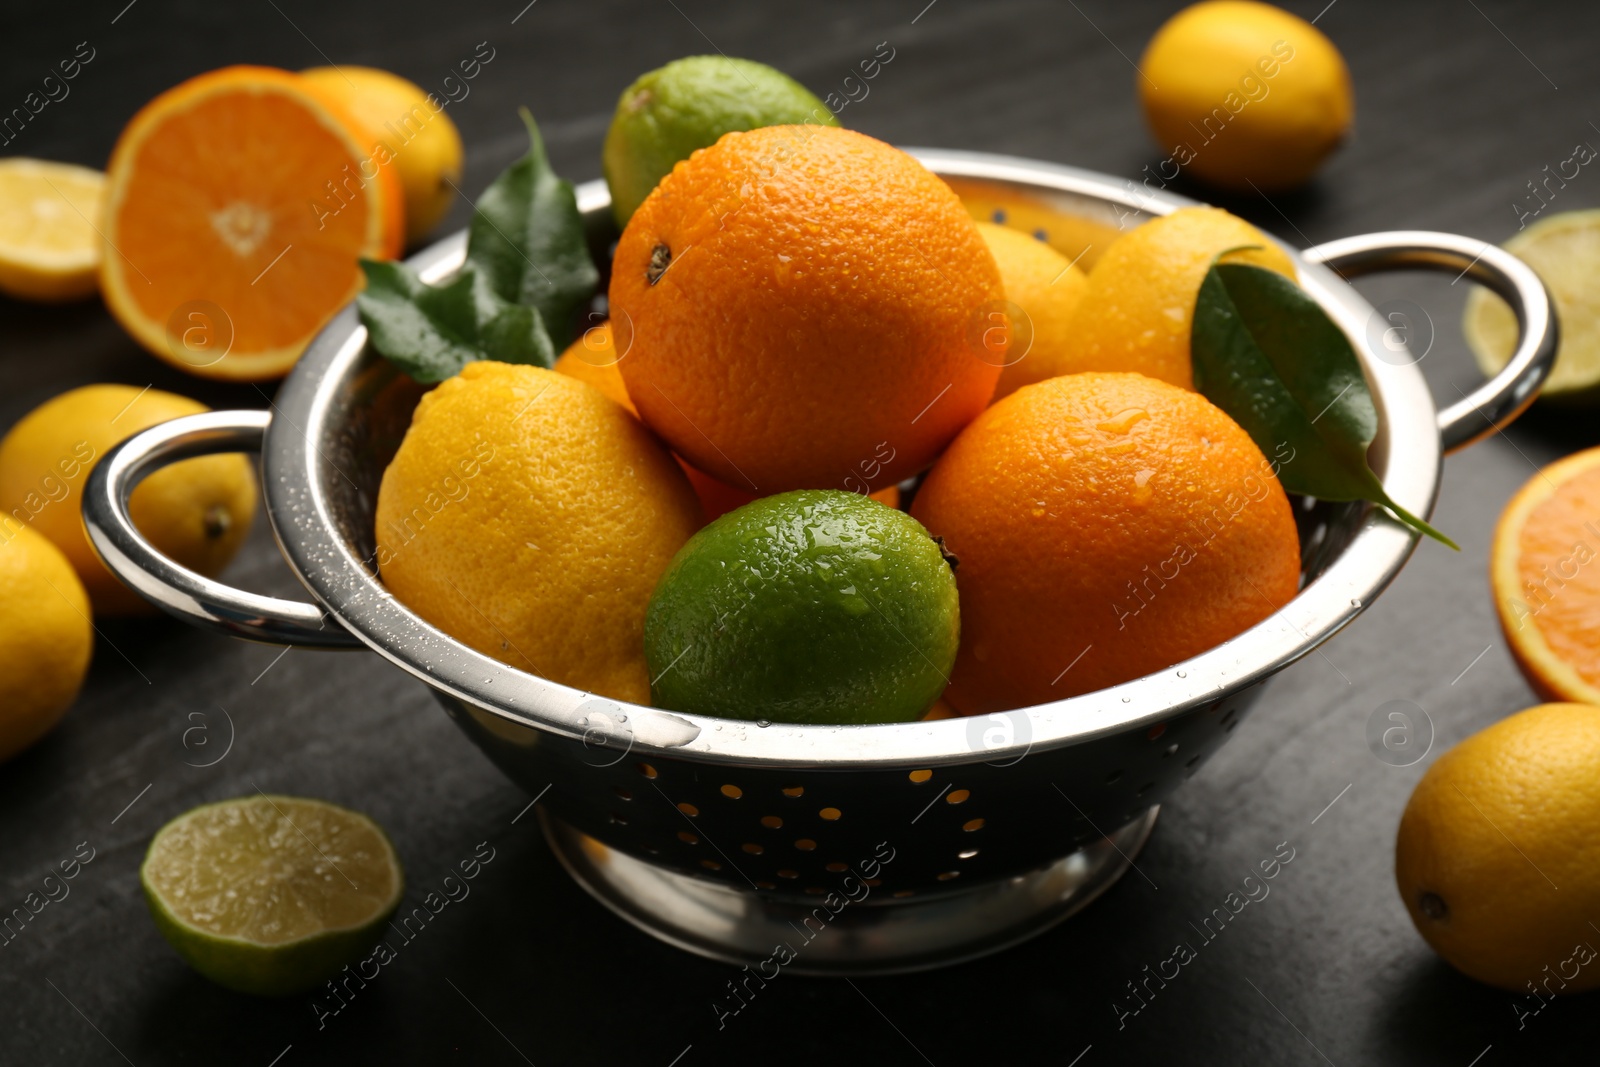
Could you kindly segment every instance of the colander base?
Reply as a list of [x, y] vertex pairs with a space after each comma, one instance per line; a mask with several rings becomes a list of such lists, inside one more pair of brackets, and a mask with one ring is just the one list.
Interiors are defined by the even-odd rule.
[[842, 894], [805, 900], [786, 899], [679, 874], [615, 850], [540, 809], [541, 824], [549, 844], [571, 876], [604, 906], [653, 937], [691, 953], [752, 969], [769, 979], [781, 971], [812, 976], [885, 975], [931, 969], [995, 953], [1032, 938], [1079, 911], [1115, 883], [1130, 867], [1152, 831], [1160, 808], [1151, 806], [1143, 815], [1094, 843], [1033, 872], [956, 891], [888, 900], [846, 900]]

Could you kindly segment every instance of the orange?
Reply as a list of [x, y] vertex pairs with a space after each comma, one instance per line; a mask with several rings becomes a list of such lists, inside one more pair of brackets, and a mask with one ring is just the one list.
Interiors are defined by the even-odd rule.
[[[607, 321], [585, 331], [558, 359], [553, 369], [590, 384], [637, 417], [638, 413], [628, 393], [618, 366], [620, 359], [615, 353], [611, 324]], [[720, 481], [694, 467], [680, 457], [676, 457], [698, 496], [707, 522], [758, 498], [753, 494]], [[898, 487], [892, 485], [869, 495], [890, 507], [898, 508], [900, 497]]]
[[1533, 476], [1506, 506], [1497, 525], [1491, 550], [1490, 577], [1498, 616], [1511, 651], [1535, 691], [1546, 699], [1600, 704], [1600, 524], [1600, 448], [1592, 448], [1561, 460]]
[[799, 488], [881, 488], [920, 470], [988, 403], [1004, 361], [1004, 341], [985, 329], [987, 312], [1003, 307], [1003, 289], [993, 257], [954, 192], [909, 155], [860, 133], [821, 126], [778, 126], [731, 133], [679, 163], [635, 212], [616, 249], [609, 290], [613, 317], [631, 321], [634, 341], [620, 371], [644, 421], [695, 466], [734, 486], [762, 495]]
[[382, 579], [400, 601], [441, 630], [488, 656], [566, 685], [622, 700], [648, 704], [650, 688], [643, 643], [644, 615], [655, 584], [678, 549], [702, 525], [699, 504], [680, 468], [645, 427], [592, 386], [541, 368], [479, 361], [424, 396], [379, 489], [376, 512], [377, 561]]
[[994, 256], [1002, 278], [1008, 304], [1010, 336], [1004, 368], [991, 402], [998, 401], [1022, 386], [1079, 369], [1072, 365], [1071, 322], [1087, 286], [1086, 276], [1072, 262], [1039, 239], [1010, 228], [979, 221], [978, 228]]
[[1255, 227], [1219, 208], [1189, 207], [1146, 222], [1116, 240], [1096, 264], [1069, 331], [1075, 350], [1071, 363], [1076, 370], [1134, 371], [1189, 389], [1193, 384], [1190, 350], [1191, 323], [1198, 290], [1213, 261], [1222, 253], [1252, 245], [1254, 250], [1232, 252], [1222, 258], [1273, 269], [1294, 280], [1296, 271], [1288, 255]]
[[1600, 988], [1594, 919], [1600, 911], [1600, 855], [1593, 832], [1600, 821], [1600, 709], [1584, 704], [1544, 704], [1519, 712], [1465, 739], [1438, 759], [1420, 779], [1401, 817], [1395, 848], [1395, 877], [1405, 906], [1420, 934], [1446, 961], [1473, 978], [1519, 994], [1534, 993], [1540, 1000], [1521, 999], [1530, 1013], [1553, 994]]
[[375, 166], [368, 157], [375, 137], [301, 76], [273, 68], [235, 66], [200, 75], [163, 93], [137, 112], [116, 144], [107, 172], [101, 288], [112, 313], [142, 346], [169, 363], [204, 377], [257, 381], [285, 374], [320, 328], [362, 288], [358, 257], [388, 258], [398, 253], [404, 233], [403, 190], [395, 168]]
[[1023, 388], [987, 410], [962, 433], [935, 465], [913, 501], [912, 512], [955, 555], [963, 635], [946, 700], [964, 715], [1020, 707], [1084, 693], [1145, 675], [1192, 657], [1260, 622], [1294, 598], [1299, 578], [1299, 543], [1289, 502], [1271, 467], [1246, 432], [1201, 395], [1135, 374], [1065, 375]]

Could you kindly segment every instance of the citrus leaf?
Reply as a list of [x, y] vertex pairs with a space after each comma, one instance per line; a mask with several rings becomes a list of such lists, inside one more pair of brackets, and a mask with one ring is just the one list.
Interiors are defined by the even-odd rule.
[[590, 256], [572, 183], [558, 178], [550, 168], [539, 131], [530, 113], [525, 107], [519, 111], [530, 135], [529, 153], [500, 174], [479, 199], [469, 229], [467, 261], [505, 302], [537, 307], [555, 348], [564, 348], [572, 339], [574, 324], [598, 284], [599, 274]]
[[421, 280], [411, 268], [402, 263], [361, 260], [368, 284], [357, 298], [358, 311], [373, 347], [414, 380], [430, 385], [456, 375], [467, 362], [483, 359], [551, 367], [555, 352], [536, 308], [508, 303], [479, 281], [471, 269], [464, 270], [444, 286], [431, 286]]
[[1438, 530], [1392, 501], [1367, 463], [1367, 452], [1378, 430], [1377, 414], [1359, 362], [1345, 334], [1305, 292], [1282, 274], [1248, 264], [1213, 262], [1199, 289], [1193, 318], [1191, 350], [1195, 388], [1240, 424], [1266, 456], [1283, 457], [1277, 474], [1286, 491], [1331, 501], [1369, 500], [1388, 508], [1401, 522], [1453, 548], [1459, 547]]

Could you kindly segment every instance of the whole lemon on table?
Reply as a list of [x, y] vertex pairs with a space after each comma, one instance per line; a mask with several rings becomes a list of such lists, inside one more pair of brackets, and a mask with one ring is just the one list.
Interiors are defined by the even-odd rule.
[[1283, 190], [1304, 183], [1344, 138], [1351, 124], [1354, 106], [1348, 69], [1336, 46], [1312, 24], [1277, 7], [1248, 0], [1208, 0], [1180, 11], [1158, 30], [1141, 59], [1137, 84], [1147, 121], [1166, 159], [1159, 167], [1159, 176], [1170, 180], [1180, 169], [1222, 188], [1246, 192]]
[[907, 722], [922, 717], [940, 696], [956, 653], [960, 628], [957, 586], [938, 544], [912, 517], [861, 496], [840, 490], [802, 490], [765, 497], [720, 517], [694, 536], [675, 557], [651, 598], [644, 636], [654, 704], [660, 707], [728, 718], [809, 723]]
[[698, 150], [712, 145], [725, 133], [783, 124], [839, 125], [832, 110], [792, 78], [762, 63], [719, 55], [685, 57], [638, 77], [621, 95], [605, 139], [602, 155], [603, 172], [612, 197], [612, 211], [619, 224], [625, 226], [640, 204], [677, 163]]
[[633, 342], [619, 368], [642, 419], [691, 464], [729, 484], [761, 495], [798, 488], [876, 490], [921, 470], [989, 402], [1005, 358], [1005, 340], [992, 347], [985, 313], [1003, 307], [1004, 292], [994, 259], [960, 201], [945, 183], [904, 152], [856, 132], [820, 126], [786, 126], [729, 134], [672, 170], [634, 215], [615, 250], [609, 292], [613, 318], [632, 322]]
[[1073, 353], [1067, 363], [1076, 371], [1133, 371], [1186, 388], [1193, 388], [1190, 346], [1194, 304], [1207, 271], [1220, 254], [1225, 261], [1248, 263], [1297, 278], [1293, 262], [1284, 251], [1253, 226], [1223, 210], [1209, 207], [1188, 207], [1143, 223], [1115, 240], [1096, 264], [1066, 334]]
[[[94, 463], [124, 439], [161, 422], [209, 410], [195, 400], [154, 389], [110, 384], [84, 386], [55, 397], [26, 414], [0, 441], [0, 509], [47, 537], [65, 554], [82, 580], [97, 614], [120, 615], [148, 613], [156, 610], [106, 570], [89, 543], [81, 515], [82, 490]], [[154, 471], [134, 489], [127, 507], [135, 526], [164, 556], [207, 577], [219, 574], [241, 546], [254, 516], [257, 492], [249, 460], [239, 455], [213, 455], [188, 459]]]
[[1402, 816], [1396, 842], [1395, 876], [1404, 905], [1421, 935], [1445, 960], [1472, 978], [1522, 994], [1532, 982], [1547, 995], [1600, 987], [1600, 965], [1593, 948], [1600, 940], [1592, 923], [1600, 912], [1600, 859], [1594, 843], [1600, 817], [1600, 708], [1579, 704], [1545, 704], [1519, 712], [1465, 739], [1437, 760], [1417, 784]]
[[1071, 322], [1087, 286], [1086, 276], [1069, 260], [1042, 241], [1018, 230], [981, 221], [976, 226], [993, 254], [1002, 278], [1007, 301], [1021, 309], [1021, 321], [1004, 325], [1012, 331], [1004, 366], [992, 399], [996, 402], [1024, 385], [1078, 369], [1072, 365]]
[[0, 517], [0, 762], [9, 759], [36, 742], [64, 715], [79, 691], [91, 658], [93, 639], [89, 600], [70, 563], [46, 538], [6, 517]]
[[459, 132], [441, 102], [415, 84], [390, 72], [363, 66], [309, 68], [301, 74], [323, 95], [334, 100], [383, 146], [376, 162], [397, 168], [403, 190], [406, 244], [413, 244], [426, 236], [443, 219], [456, 195], [463, 167], [463, 149]]
[[1264, 620], [1291, 600], [1298, 589], [1300, 550], [1292, 508], [1267, 459], [1243, 429], [1199, 394], [1136, 374], [1063, 375], [1021, 389], [984, 412], [960, 435], [931, 470], [912, 503], [912, 513], [956, 557], [963, 639], [945, 700], [966, 715], [1057, 700], [1124, 682], [1191, 658]]
[[657, 580], [674, 554], [702, 523], [699, 504], [682, 471], [654, 437], [631, 415], [596, 389], [567, 375], [538, 368], [476, 361], [423, 397], [379, 488], [375, 522], [380, 577], [401, 602], [441, 630], [486, 655], [557, 682], [622, 700], [647, 703], [650, 685], [641, 642], [646, 607]]

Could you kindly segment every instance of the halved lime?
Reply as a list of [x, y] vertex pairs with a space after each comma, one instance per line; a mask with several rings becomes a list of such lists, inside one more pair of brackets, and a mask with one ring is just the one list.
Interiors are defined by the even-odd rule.
[[[1554, 214], [1538, 221], [1508, 240], [1503, 247], [1521, 258], [1539, 274], [1554, 297], [1560, 330], [1560, 343], [1555, 365], [1542, 393], [1546, 399], [1577, 404], [1600, 403], [1600, 208]], [[1466, 338], [1485, 374], [1494, 374], [1509, 361], [1517, 340], [1517, 325], [1510, 309], [1497, 295], [1478, 287], [1468, 297], [1463, 325]]]
[[247, 993], [276, 996], [312, 989], [372, 948], [402, 898], [403, 872], [394, 848], [380, 827], [364, 815], [318, 800], [261, 794], [197, 807], [167, 823], [153, 838], [139, 874], [147, 900], [161, 933], [193, 968], [225, 987]]

